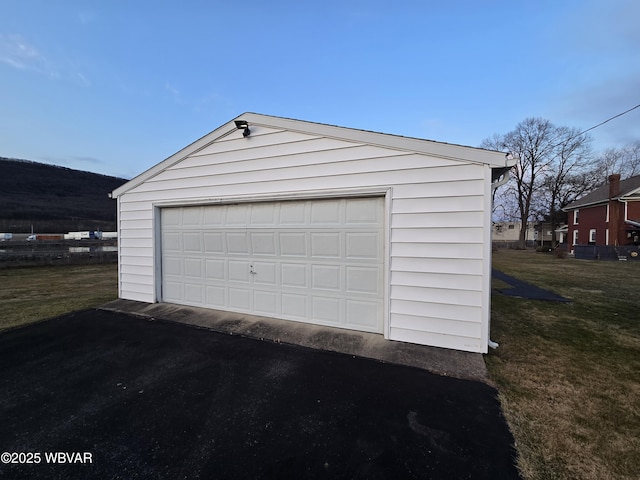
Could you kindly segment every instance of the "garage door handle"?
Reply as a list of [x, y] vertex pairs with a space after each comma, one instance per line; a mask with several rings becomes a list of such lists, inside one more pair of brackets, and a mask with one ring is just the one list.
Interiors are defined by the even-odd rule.
[[251, 264], [250, 269], [250, 274], [253, 274], [254, 275], [258, 273], [253, 270], [253, 266]]

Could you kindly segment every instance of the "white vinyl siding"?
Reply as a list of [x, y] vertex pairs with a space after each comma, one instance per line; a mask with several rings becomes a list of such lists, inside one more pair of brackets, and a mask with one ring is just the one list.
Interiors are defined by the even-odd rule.
[[361, 191], [386, 193], [386, 239], [385, 336], [390, 339], [484, 353], [488, 337], [490, 249], [487, 243], [490, 233], [490, 169], [488, 165], [307, 134], [255, 125], [251, 127], [251, 136], [246, 138], [236, 130], [161, 170], [121, 195], [119, 216], [121, 297], [146, 302], [158, 301], [159, 248], [153, 236], [159, 234], [154, 211], [166, 206], [210, 205], [245, 202], [356, 196]]

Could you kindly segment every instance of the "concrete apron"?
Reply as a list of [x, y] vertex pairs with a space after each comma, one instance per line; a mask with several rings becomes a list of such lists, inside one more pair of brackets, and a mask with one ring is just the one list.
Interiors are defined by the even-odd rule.
[[155, 320], [167, 321], [195, 326], [222, 333], [281, 343], [292, 344], [321, 350], [330, 351], [423, 369], [440, 375], [489, 383], [486, 367], [481, 354], [431, 347], [384, 339], [383, 335], [298, 322], [224, 311], [164, 303], [151, 304], [127, 300], [119, 299], [102, 305], [99, 309], [132, 315]]

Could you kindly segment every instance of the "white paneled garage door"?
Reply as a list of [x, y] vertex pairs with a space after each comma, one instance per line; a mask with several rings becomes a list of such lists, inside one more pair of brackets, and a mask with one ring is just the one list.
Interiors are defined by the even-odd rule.
[[384, 239], [384, 199], [379, 197], [249, 203], [207, 206], [161, 208], [162, 300], [166, 302], [205, 307], [381, 333], [383, 329]]

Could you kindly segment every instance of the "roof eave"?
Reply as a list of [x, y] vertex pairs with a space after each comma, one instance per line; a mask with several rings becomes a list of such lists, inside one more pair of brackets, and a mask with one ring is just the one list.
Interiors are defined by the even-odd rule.
[[585, 203], [576, 205], [574, 204], [569, 205], [561, 209], [565, 212], [585, 207], [588, 207], [600, 205], [605, 205], [609, 202], [608, 198], [607, 200], [603, 200]]
[[506, 167], [505, 153], [478, 148], [411, 137], [331, 125], [287, 118], [271, 116], [248, 112], [233, 120], [242, 118], [251, 124], [269, 127], [277, 127], [292, 131], [297, 131], [301, 133], [311, 133], [331, 138], [355, 141], [388, 148], [393, 148], [458, 160], [464, 160], [469, 162], [486, 164], [492, 167]]

